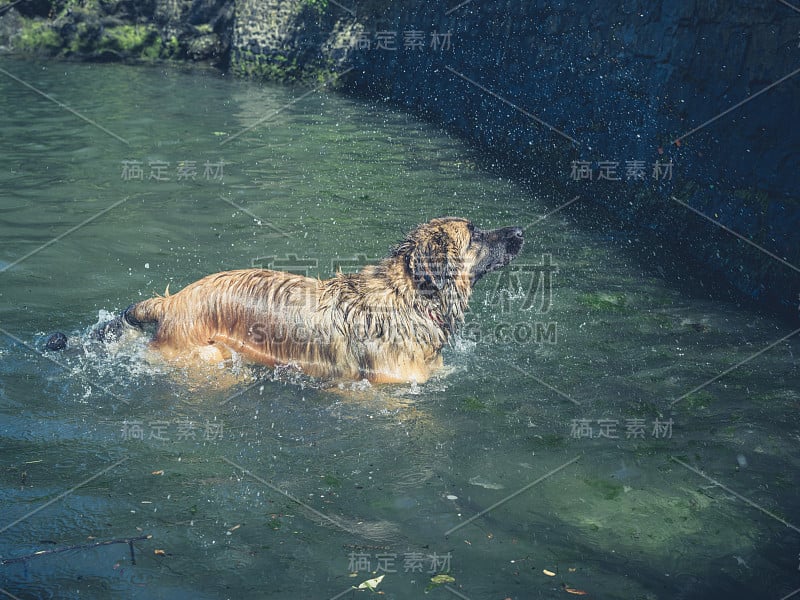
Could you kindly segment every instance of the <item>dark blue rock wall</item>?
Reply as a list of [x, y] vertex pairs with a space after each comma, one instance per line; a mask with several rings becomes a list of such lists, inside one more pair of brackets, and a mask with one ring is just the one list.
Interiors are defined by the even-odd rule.
[[[800, 287], [800, 14], [782, 3], [629, 1], [618, 3], [592, 1], [584, 3], [473, 0], [462, 4], [399, 3], [355, 17], [365, 26], [357, 44], [349, 49], [350, 84], [359, 94], [389, 99], [444, 125], [507, 162], [518, 176], [554, 198], [582, 197], [571, 209], [578, 212], [593, 204], [615, 215], [620, 231], [705, 273], [725, 280], [747, 297], [796, 319]], [[379, 44], [394, 35], [394, 50]], [[688, 209], [682, 201], [719, 225]]]

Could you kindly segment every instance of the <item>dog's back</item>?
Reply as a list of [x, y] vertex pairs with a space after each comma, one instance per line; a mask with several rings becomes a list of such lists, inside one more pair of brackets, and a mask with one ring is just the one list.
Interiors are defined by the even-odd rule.
[[318, 280], [282, 272], [259, 269], [247, 269], [213, 274], [193, 283], [173, 295], [152, 298], [133, 305], [123, 314], [130, 324], [157, 323], [152, 345], [168, 358], [199, 356], [205, 360], [227, 359], [232, 351], [242, 353], [252, 360], [271, 366], [296, 362], [305, 354], [314, 361], [310, 341], [320, 342], [322, 337], [308, 325], [308, 315], [319, 311], [319, 301], [322, 285]]

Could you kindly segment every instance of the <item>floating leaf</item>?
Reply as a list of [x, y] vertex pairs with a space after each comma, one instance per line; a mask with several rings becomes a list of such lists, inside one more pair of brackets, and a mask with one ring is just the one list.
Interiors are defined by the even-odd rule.
[[385, 575], [381, 575], [381, 576], [371, 579], [365, 581], [360, 584], [356, 587], [354, 585], [354, 589], [368, 589], [373, 592], [381, 582], [384, 579]]
[[564, 586], [564, 589], [566, 592], [575, 595], [587, 595], [587, 592], [583, 590], [578, 589]]
[[425, 594], [436, 588], [437, 586], [449, 583], [455, 582], [455, 578], [447, 574], [440, 574], [431, 578], [430, 582], [424, 590]]

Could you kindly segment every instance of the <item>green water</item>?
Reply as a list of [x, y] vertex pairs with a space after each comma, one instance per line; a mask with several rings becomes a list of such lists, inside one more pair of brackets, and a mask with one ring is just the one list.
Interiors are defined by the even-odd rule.
[[[800, 586], [798, 337], [783, 341], [686, 397], [682, 396], [789, 334], [793, 326], [664, 282], [643, 257], [632, 256], [614, 236], [584, 231], [560, 213], [538, 219], [567, 200], [557, 188], [525, 189], [478, 167], [476, 155], [436, 128], [389, 109], [325, 93], [231, 81], [211, 72], [101, 65], [5, 61], [0, 66], [52, 98], [1, 74], [0, 341], [0, 558], [8, 560], [50, 550], [151, 535], [134, 543], [135, 565], [126, 542], [81, 548], [0, 564], [0, 595], [22, 598], [366, 598], [371, 592], [350, 589], [381, 574], [384, 598], [565, 598], [568, 587], [592, 598], [782, 598]], [[445, 372], [425, 385], [322, 390], [312, 381], [231, 364], [247, 381], [232, 390], [187, 383], [175, 372], [148, 359], [140, 338], [98, 351], [85, 337], [102, 312], [115, 312], [170, 285], [173, 291], [208, 273], [275, 262], [321, 276], [380, 256], [413, 225], [444, 213], [469, 217], [482, 227], [529, 225], [517, 270], [490, 275], [477, 286], [466, 334], [445, 351]], [[56, 329], [69, 333], [72, 347], [64, 354], [39, 354], [45, 336]], [[130, 178], [126, 160], [142, 163], [142, 179]], [[557, 267], [548, 289], [543, 266]], [[436, 584], [430, 579], [445, 572], [455, 580]]]

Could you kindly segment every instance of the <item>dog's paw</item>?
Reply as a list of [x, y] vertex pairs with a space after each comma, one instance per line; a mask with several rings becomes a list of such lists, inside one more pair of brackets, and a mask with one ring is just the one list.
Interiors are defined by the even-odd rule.
[[63, 333], [59, 332], [55, 332], [48, 337], [45, 343], [45, 349], [49, 351], [60, 351], [66, 348], [67, 344], [67, 336]]

